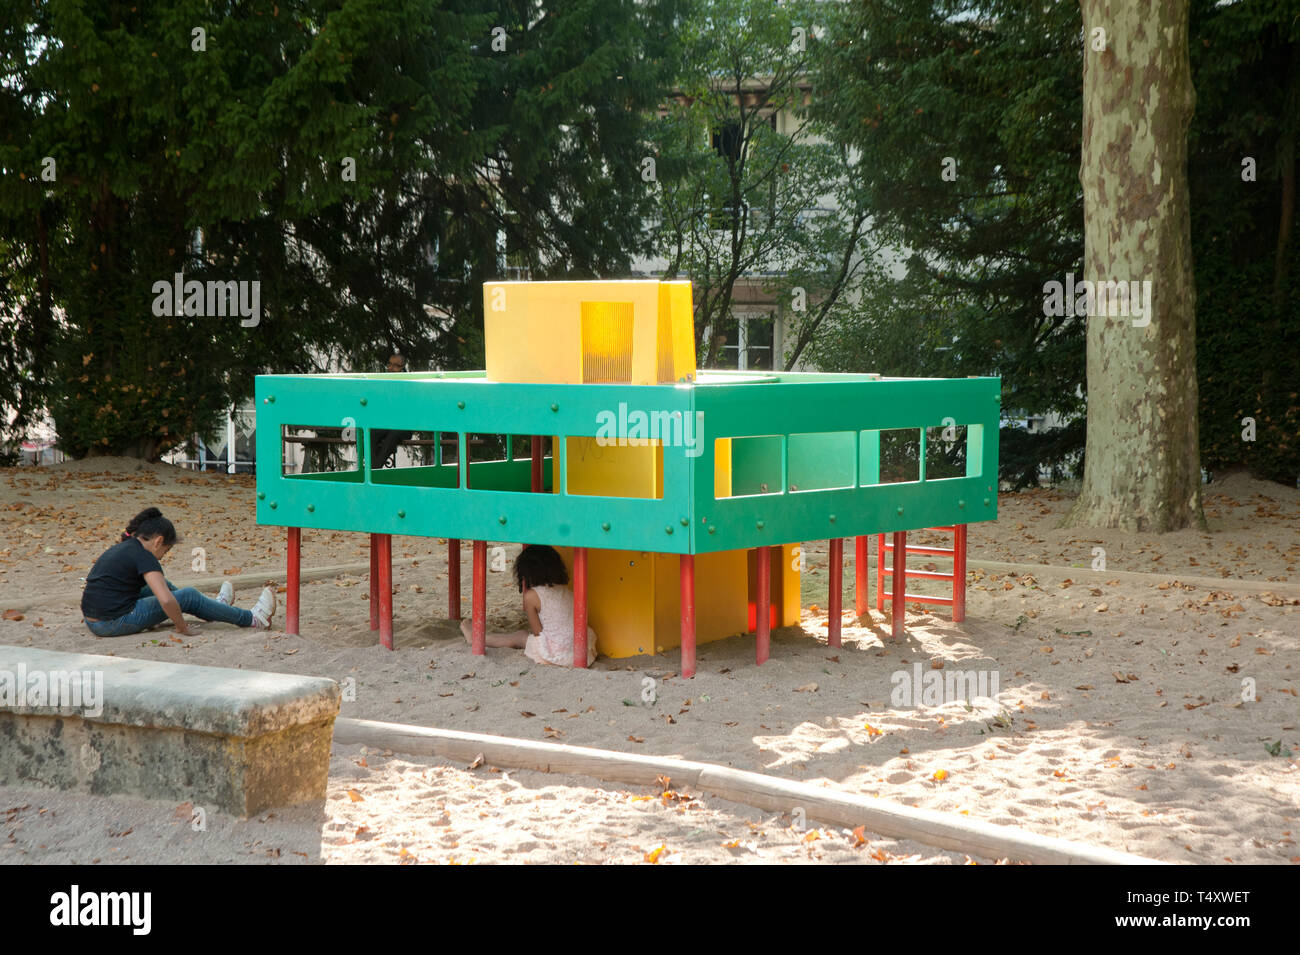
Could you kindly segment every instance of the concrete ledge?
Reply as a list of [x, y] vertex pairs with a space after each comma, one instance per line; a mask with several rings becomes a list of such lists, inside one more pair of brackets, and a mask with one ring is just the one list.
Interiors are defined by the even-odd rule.
[[319, 678], [50, 651], [27, 647], [0, 646], [0, 784], [30, 784], [98, 794], [131, 794], [150, 798], [187, 800], [237, 815], [251, 815], [271, 807], [325, 799], [333, 724], [339, 709], [340, 691], [335, 681]]

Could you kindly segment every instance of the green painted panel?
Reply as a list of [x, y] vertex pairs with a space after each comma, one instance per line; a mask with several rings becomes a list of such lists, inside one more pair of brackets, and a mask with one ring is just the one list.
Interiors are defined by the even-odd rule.
[[[310, 475], [281, 475], [273, 464], [257, 472], [259, 523], [314, 528], [684, 553], [720, 550], [995, 519], [1000, 382], [997, 378], [940, 380], [792, 374], [728, 375], [724, 381], [652, 386], [487, 383], [482, 372], [354, 376], [258, 376], [258, 460], [278, 463], [283, 424], [458, 433], [493, 433], [596, 436], [612, 422], [680, 413], [698, 421], [704, 438], [688, 447], [670, 441], [663, 454], [664, 497], [660, 500], [527, 493], [530, 461], [474, 462], [470, 489], [455, 488], [455, 466], [385, 469]], [[827, 485], [852, 483], [855, 463], [860, 484], [879, 479], [879, 430], [940, 427], [946, 418], [967, 427], [966, 478], [831, 489]], [[740, 497], [713, 500], [715, 440], [732, 437], [733, 488]], [[565, 470], [562, 440], [556, 461], [546, 460], [546, 473]]]
[[798, 490], [810, 490], [830, 488], [853, 487], [856, 482], [855, 455], [856, 449], [855, 432], [834, 432], [791, 434], [788, 440], [788, 487]]
[[[731, 443], [732, 467], [732, 496], [779, 493], [782, 486], [782, 463], [783, 441], [782, 436], [765, 436], [733, 439]], [[710, 444], [710, 453], [715, 448]]]

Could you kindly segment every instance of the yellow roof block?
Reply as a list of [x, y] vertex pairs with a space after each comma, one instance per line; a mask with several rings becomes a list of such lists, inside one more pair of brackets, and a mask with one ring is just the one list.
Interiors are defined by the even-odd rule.
[[696, 370], [690, 281], [618, 280], [521, 282], [486, 282], [483, 287], [487, 378], [492, 381], [573, 384], [594, 382], [636, 384], [656, 384], [694, 378]]

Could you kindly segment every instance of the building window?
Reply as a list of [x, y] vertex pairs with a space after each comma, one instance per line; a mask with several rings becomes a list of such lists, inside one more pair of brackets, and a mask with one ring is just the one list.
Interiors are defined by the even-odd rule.
[[773, 370], [774, 324], [772, 315], [763, 313], [735, 316], [718, 324], [714, 339], [716, 346], [714, 367], [722, 369], [747, 370]]

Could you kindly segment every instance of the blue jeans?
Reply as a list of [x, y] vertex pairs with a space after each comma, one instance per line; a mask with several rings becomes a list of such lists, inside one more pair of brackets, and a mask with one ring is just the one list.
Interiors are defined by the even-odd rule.
[[[130, 612], [114, 620], [85, 621], [87, 627], [98, 637], [110, 637], [134, 634], [144, 631], [169, 619], [157, 598], [151, 595], [143, 596], [149, 592], [146, 587]], [[175, 589], [172, 585], [173, 594], [182, 611], [207, 621], [231, 623], [243, 627], [250, 627], [253, 622], [252, 612], [226, 605], [204, 595], [194, 588]]]

